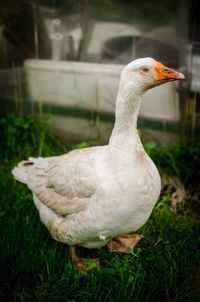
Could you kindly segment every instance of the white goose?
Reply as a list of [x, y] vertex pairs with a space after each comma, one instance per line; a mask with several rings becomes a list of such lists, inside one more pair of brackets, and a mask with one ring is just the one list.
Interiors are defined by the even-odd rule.
[[[116, 103], [116, 121], [108, 145], [76, 150], [60, 156], [45, 158], [31, 158], [18, 164], [12, 172], [16, 179], [26, 184], [33, 193], [33, 200], [39, 212], [41, 220], [48, 229], [54, 239], [69, 245], [72, 259], [78, 268], [86, 267], [87, 260], [76, 256], [74, 244], [89, 248], [100, 248], [110, 242], [108, 246], [111, 250], [125, 252], [128, 246], [133, 247], [138, 238], [134, 235], [125, 235], [137, 230], [147, 221], [159, 196], [161, 187], [159, 174], [155, 165], [145, 152], [137, 132], [137, 117], [143, 93], [150, 88], [174, 80], [184, 79], [184, 75], [168, 68], [151, 58], [142, 58], [129, 63], [122, 71]], [[99, 258], [94, 260], [99, 267]], [[111, 239], [117, 236], [117, 241]]]

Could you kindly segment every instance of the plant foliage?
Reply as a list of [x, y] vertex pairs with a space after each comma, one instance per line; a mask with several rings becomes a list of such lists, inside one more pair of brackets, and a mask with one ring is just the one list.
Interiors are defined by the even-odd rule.
[[[139, 231], [145, 237], [136, 247], [133, 254], [127, 255], [107, 252], [106, 247], [98, 250], [87, 250], [80, 247], [78, 254], [85, 257], [99, 257], [101, 261], [101, 272], [97, 271], [93, 263], [89, 261], [91, 270], [88, 274], [82, 275], [74, 271], [69, 255], [67, 246], [53, 240], [46, 229], [39, 220], [39, 215], [32, 202], [32, 195], [26, 186], [15, 181], [11, 174], [11, 170], [18, 160], [26, 158], [31, 155], [41, 155], [46, 156], [61, 153], [66, 149], [65, 145], [57, 141], [48, 131], [43, 123], [37, 123], [30, 115], [23, 120], [11, 115], [10, 117], [1, 119], [0, 124], [2, 139], [0, 145], [2, 160], [0, 172], [0, 186], [1, 192], [0, 211], [1, 251], [0, 255], [1, 263], [0, 278], [1, 282], [0, 295], [0, 301], [79, 301], [83, 302], [90, 301], [127, 301], [142, 302], [146, 301], [163, 302], [187, 302], [198, 301], [197, 290], [199, 283], [199, 274], [200, 256], [199, 252], [200, 236], [200, 229], [195, 217], [184, 216], [176, 216], [171, 213], [167, 204], [168, 195], [162, 196], [155, 207], [149, 220]], [[179, 174], [188, 181], [194, 177], [194, 173], [189, 170], [193, 168], [191, 161], [199, 150], [193, 151], [194, 146], [186, 146], [185, 154], [181, 146], [176, 145], [176, 147], [169, 147], [170, 156], [166, 151], [167, 147], [150, 148], [150, 155], [155, 158], [159, 166]], [[185, 161], [185, 167], [181, 167], [181, 161], [185, 155], [189, 162]], [[180, 162], [174, 164], [174, 160], [178, 158]], [[78, 147], [87, 147], [85, 143]], [[191, 174], [188, 179], [187, 173]]]

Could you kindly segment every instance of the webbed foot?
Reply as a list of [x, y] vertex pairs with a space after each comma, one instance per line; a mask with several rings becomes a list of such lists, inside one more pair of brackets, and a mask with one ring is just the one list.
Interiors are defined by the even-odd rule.
[[144, 236], [137, 234], [133, 234], [135, 235], [131, 235], [119, 236], [109, 241], [107, 245], [110, 252], [117, 252], [124, 253], [128, 254], [132, 252], [133, 249], [136, 245], [143, 237]]
[[82, 273], [86, 273], [90, 270], [94, 268], [97, 268], [97, 270], [100, 270], [100, 259], [98, 258], [94, 258], [90, 259], [86, 258], [79, 258], [76, 254], [75, 250], [75, 246], [70, 246], [69, 248], [71, 257], [75, 270], [80, 271]]

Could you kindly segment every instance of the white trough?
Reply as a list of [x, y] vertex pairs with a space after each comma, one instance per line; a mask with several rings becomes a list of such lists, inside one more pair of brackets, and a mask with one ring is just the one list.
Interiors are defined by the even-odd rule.
[[[119, 81], [120, 73], [123, 67], [122, 65], [117, 65], [75, 62], [60, 61], [40, 60], [27, 60], [25, 63], [25, 69], [27, 77], [28, 89], [28, 98], [32, 101], [41, 103], [52, 107], [51, 113], [58, 112], [55, 108], [60, 108], [61, 117], [54, 114], [51, 123], [58, 133], [65, 134], [66, 138], [77, 140], [88, 140], [92, 142], [101, 139], [101, 143], [106, 143], [110, 135], [113, 125], [113, 121], [109, 121], [105, 119], [99, 122], [98, 113], [102, 116], [105, 115], [109, 116], [114, 114], [115, 104]], [[179, 107], [178, 83], [168, 83], [150, 90], [145, 94], [143, 103], [142, 103], [139, 116], [142, 120], [147, 121], [150, 126], [143, 130], [145, 140], [154, 140], [160, 143], [166, 143], [176, 141], [179, 137], [178, 133], [166, 131], [162, 129], [151, 129], [151, 123], [175, 125], [179, 123], [180, 116]], [[95, 126], [92, 120], [76, 114], [79, 110], [96, 112], [96, 121]], [[65, 115], [69, 108], [69, 116]], [[62, 113], [62, 107], [64, 110], [65, 114]], [[71, 114], [73, 108], [73, 114]]]

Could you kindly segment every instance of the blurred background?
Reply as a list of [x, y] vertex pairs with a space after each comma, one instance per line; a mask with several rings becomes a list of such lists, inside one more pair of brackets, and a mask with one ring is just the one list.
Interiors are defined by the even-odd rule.
[[[199, 0], [67, 0], [0, 0], [0, 200], [0, 281], [0, 301], [55, 301], [80, 302], [97, 301], [195, 302], [200, 301], [200, 142], [200, 25], [199, 19], [200, 5]], [[83, 276], [76, 274], [70, 260], [67, 247], [53, 240], [42, 223], [32, 200], [32, 195], [27, 187], [13, 179], [11, 171], [17, 163], [31, 156], [54, 156], [65, 153], [74, 149], [107, 143], [113, 127], [115, 104], [119, 81], [120, 73], [124, 65], [136, 58], [150, 56], [166, 65], [185, 74], [186, 80], [168, 83], [150, 90], [146, 93], [140, 109], [138, 126], [144, 148], [159, 169], [162, 185], [161, 194], [148, 222], [137, 232], [145, 236], [130, 255], [110, 253], [104, 248], [93, 250], [79, 249], [78, 254], [82, 257], [97, 257], [101, 259], [102, 270], [97, 272], [91, 265], [91, 272]]]
[[190, 138], [199, 136], [200, 118], [200, 24], [197, 19], [200, 8], [199, 0], [172, 0], [164, 1], [154, 0], [150, 1], [146, 0], [90, 0], [31, 0], [0, 0], [0, 107], [3, 114], [14, 112], [23, 117], [29, 112], [39, 118], [47, 117], [48, 126], [62, 139], [74, 142], [87, 140], [91, 144], [106, 144], [113, 128], [115, 103], [120, 75], [123, 66], [135, 58], [150, 56], [160, 61], [167, 66], [178, 70], [186, 75], [186, 81], [166, 84], [151, 90], [146, 94], [140, 110], [138, 125], [142, 133], [143, 142], [152, 140], [159, 144], [186, 141]]

